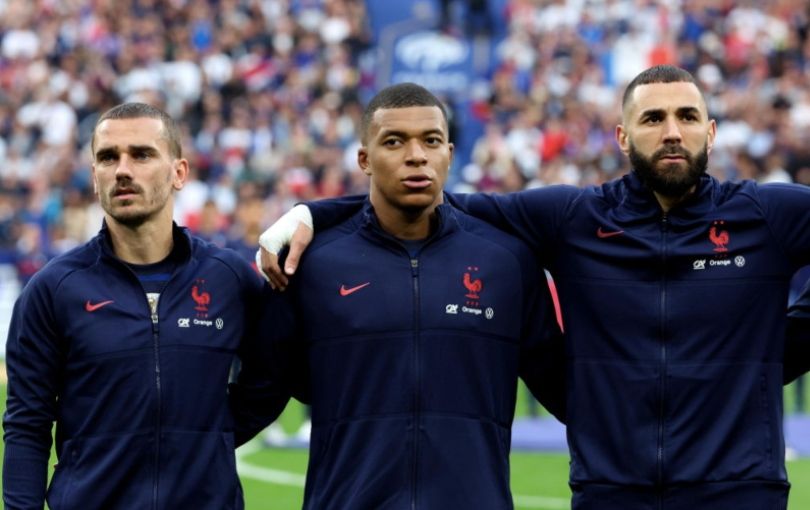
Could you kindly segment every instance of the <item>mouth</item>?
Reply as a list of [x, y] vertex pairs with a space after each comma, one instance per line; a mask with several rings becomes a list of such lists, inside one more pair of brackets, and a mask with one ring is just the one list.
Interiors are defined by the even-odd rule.
[[689, 159], [685, 154], [677, 152], [679, 153], [666, 153], [659, 155], [656, 159], [657, 161], [666, 165], [679, 164], [688, 163]]
[[409, 176], [402, 180], [404, 186], [410, 189], [417, 190], [428, 188], [432, 183], [432, 179], [426, 175], [422, 174], [415, 175]]
[[139, 193], [138, 190], [133, 187], [120, 187], [114, 189], [112, 195], [113, 198], [120, 199], [124, 200], [132, 198]]

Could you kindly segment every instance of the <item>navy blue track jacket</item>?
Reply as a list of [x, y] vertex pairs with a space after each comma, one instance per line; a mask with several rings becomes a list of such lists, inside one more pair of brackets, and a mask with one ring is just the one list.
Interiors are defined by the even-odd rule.
[[[553, 186], [505, 195], [473, 195], [453, 198], [463, 209], [523, 238], [539, 255], [539, 263], [550, 270], [558, 289], [565, 328], [568, 365], [567, 430], [571, 459], [570, 479], [574, 510], [742, 510], [785, 509], [789, 487], [785, 471], [782, 420], [783, 363], [787, 299], [790, 279], [797, 268], [810, 263], [810, 188], [791, 185], [757, 185], [753, 182], [723, 183], [704, 175], [694, 196], [663, 215], [654, 195], [632, 173], [603, 185], [584, 188]], [[311, 203], [316, 229], [339, 215], [343, 205]], [[787, 360], [796, 368], [803, 360]]]
[[787, 337], [785, 360], [794, 360], [791, 364], [785, 366], [785, 382], [791, 382], [806, 372], [810, 370], [810, 282], [808, 282], [797, 299], [789, 308], [788, 314]]
[[444, 204], [437, 208], [438, 227], [414, 256], [380, 228], [368, 202], [362, 212], [333, 228], [319, 233], [303, 258], [290, 289], [277, 296], [268, 313], [276, 343], [304, 343], [313, 424], [304, 505], [308, 509], [475, 509], [488, 510], [512, 508], [509, 480], [509, 453], [518, 375], [522, 375], [535, 394], [552, 410], [562, 411], [564, 364], [561, 340], [547, 288], [542, 281], [532, 254], [522, 242]]
[[[137, 276], [113, 255], [106, 227], [90, 242], [50, 262], [27, 285], [16, 303], [7, 345], [8, 401], [4, 422], [3, 498], [7, 509], [43, 509], [53, 422], [57, 423], [55, 439], [58, 463], [46, 495], [50, 509], [243, 509], [242, 493], [235, 467], [233, 420], [229, 409], [227, 385], [233, 357], [250, 349], [263, 286], [260, 277], [234, 252], [200, 241], [175, 225], [173, 253], [177, 265], [153, 312]], [[281, 398], [277, 411], [287, 402]]]

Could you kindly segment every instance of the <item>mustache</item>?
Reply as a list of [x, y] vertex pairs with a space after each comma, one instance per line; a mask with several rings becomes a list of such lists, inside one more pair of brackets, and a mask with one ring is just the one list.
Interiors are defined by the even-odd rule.
[[678, 146], [672, 146], [660, 149], [653, 154], [651, 160], [657, 160], [666, 157], [676, 155], [681, 156], [691, 162], [692, 154], [687, 150], [682, 147]]
[[121, 193], [141, 193], [142, 189], [140, 186], [131, 182], [119, 182], [110, 190], [109, 195], [112, 199], [116, 196]]

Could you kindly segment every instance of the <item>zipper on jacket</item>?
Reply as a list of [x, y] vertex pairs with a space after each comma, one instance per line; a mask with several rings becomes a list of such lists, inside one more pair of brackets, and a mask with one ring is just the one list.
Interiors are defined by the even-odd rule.
[[155, 296], [148, 296], [148, 301], [152, 326], [155, 369], [155, 379], [157, 395], [155, 446], [153, 496], [153, 508], [158, 508], [159, 474], [160, 459], [161, 427], [161, 375], [160, 364], [159, 331], [158, 300]]
[[414, 374], [413, 405], [414, 409], [413, 416], [413, 456], [411, 510], [417, 509], [417, 488], [419, 444], [420, 414], [420, 390], [421, 376], [419, 368], [420, 364], [419, 355], [419, 329], [420, 325], [419, 316], [419, 287], [418, 270], [419, 260], [411, 257], [410, 261], [412, 276], [413, 306], [413, 354]]
[[[663, 276], [660, 282], [659, 310], [660, 344], [659, 405], [658, 439], [657, 450], [657, 478], [658, 486], [663, 489], [664, 481], [663, 465], [664, 461], [664, 436], [666, 381], [667, 351], [667, 326], [666, 322], [667, 286], [666, 266], [667, 258], [667, 236], [669, 228], [668, 216], [664, 214], [661, 221], [662, 242], [661, 247], [661, 260]], [[663, 490], [659, 494], [659, 509], [663, 502]]]
[[[173, 270], [169, 280], [164, 283], [156, 297], [147, 293], [136, 272], [128, 265], [114, 256], [111, 256], [134, 278], [147, 300], [152, 328], [154, 359], [154, 366], [156, 397], [155, 428], [155, 444], [153, 486], [153, 501], [152, 508], [157, 510], [159, 490], [161, 442], [162, 428], [162, 398], [159, 331], [159, 296], [163, 294], [171, 281], [175, 278], [182, 264], [178, 264]], [[173, 254], [176, 247], [172, 247]]]

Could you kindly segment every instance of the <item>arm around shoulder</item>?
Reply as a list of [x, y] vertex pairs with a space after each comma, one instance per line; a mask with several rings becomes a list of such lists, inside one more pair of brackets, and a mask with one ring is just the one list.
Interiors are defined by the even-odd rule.
[[578, 188], [562, 185], [554, 185], [545, 187], [504, 194], [477, 193], [473, 194], [454, 194], [448, 195], [449, 202], [463, 211], [521, 239], [534, 250], [550, 250], [557, 237], [556, 233], [563, 223], [569, 206], [582, 191]]

